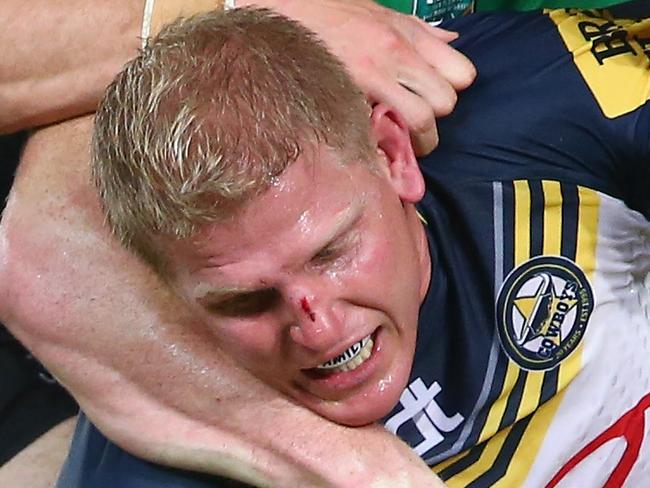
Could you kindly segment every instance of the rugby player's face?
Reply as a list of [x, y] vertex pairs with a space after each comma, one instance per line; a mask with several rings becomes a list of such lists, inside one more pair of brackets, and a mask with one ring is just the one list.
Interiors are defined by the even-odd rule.
[[414, 353], [419, 306], [428, 286], [430, 264], [426, 239], [413, 205], [422, 193], [390, 173], [385, 157], [379, 156], [380, 171], [374, 172], [360, 162], [341, 166], [332, 152], [322, 150], [314, 162], [302, 157], [286, 170], [275, 185], [229, 221], [207, 226], [192, 243], [178, 244], [173, 263], [179, 290], [203, 315], [226, 352], [262, 380], [316, 412], [336, 422], [349, 425], [362, 425], [380, 419], [396, 404], [408, 378]]

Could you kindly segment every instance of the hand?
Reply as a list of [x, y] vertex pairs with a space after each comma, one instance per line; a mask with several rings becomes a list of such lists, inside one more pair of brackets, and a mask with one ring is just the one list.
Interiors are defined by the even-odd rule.
[[415, 152], [420, 156], [430, 152], [438, 143], [435, 119], [451, 112], [457, 100], [456, 92], [470, 86], [476, 74], [474, 67], [466, 57], [447, 44], [457, 37], [456, 33], [433, 27], [414, 17], [401, 14], [381, 6], [370, 0], [237, 0], [236, 6], [254, 5], [271, 8], [299, 21], [319, 35], [333, 52], [346, 64], [356, 82], [366, 93], [371, 103], [383, 102], [395, 108], [408, 123]]

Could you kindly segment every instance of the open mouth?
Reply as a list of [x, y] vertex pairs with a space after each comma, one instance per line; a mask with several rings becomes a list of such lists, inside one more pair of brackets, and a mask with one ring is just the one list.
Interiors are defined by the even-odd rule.
[[321, 374], [327, 374], [350, 371], [354, 370], [363, 364], [372, 354], [374, 342], [370, 334], [359, 341], [353, 344], [347, 349], [337, 356], [320, 365], [314, 369]]

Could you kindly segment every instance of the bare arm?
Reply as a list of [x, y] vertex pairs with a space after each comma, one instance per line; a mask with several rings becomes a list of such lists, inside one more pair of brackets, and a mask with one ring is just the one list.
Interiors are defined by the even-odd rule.
[[97, 0], [90, 2], [83, 0], [3, 0], [0, 10], [0, 42], [3, 54], [0, 58], [0, 132], [6, 133], [93, 111], [105, 88], [124, 63], [135, 54], [138, 47], [142, 14], [142, 2], [130, 0]]
[[75, 395], [84, 410], [103, 432], [130, 452], [156, 462], [207, 472], [218, 472], [262, 486], [438, 486], [436, 477], [406, 445], [378, 426], [355, 429], [335, 425], [289, 402], [239, 369], [216, 347], [209, 331], [186, 314], [182, 304], [173, 298], [146, 267], [120, 248], [107, 233], [88, 174], [88, 144], [92, 119], [86, 118], [46, 129], [34, 135], [28, 144], [0, 228], [0, 316], [13, 333], [31, 349]]
[[[4, 0], [0, 15], [0, 46], [4, 55], [0, 58], [0, 134], [62, 120], [93, 111], [104, 89], [127, 60], [134, 56], [139, 46], [144, 0], [98, 0], [91, 2], [79, 0]], [[470, 84], [475, 74], [471, 62], [447, 45], [455, 34], [427, 26], [417, 19], [388, 10], [369, 0], [237, 0], [238, 7], [254, 4], [275, 9], [302, 22], [320, 35], [336, 55], [346, 63], [355, 79], [373, 101], [383, 101], [396, 108], [404, 117], [412, 132], [416, 150], [426, 154], [438, 143], [434, 118], [449, 113], [456, 103], [456, 93]], [[223, 0], [176, 0], [183, 8], [170, 9], [174, 16], [179, 13], [186, 15], [209, 7], [219, 8]], [[166, 0], [167, 6], [175, 0]]]

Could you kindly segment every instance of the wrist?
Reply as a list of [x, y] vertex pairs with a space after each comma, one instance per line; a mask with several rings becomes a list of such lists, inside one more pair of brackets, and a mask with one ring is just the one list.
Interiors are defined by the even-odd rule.
[[234, 0], [237, 8], [248, 7], [267, 8], [273, 10], [280, 11], [280, 6], [288, 4], [292, 0]]
[[220, 10], [234, 7], [235, 0], [145, 0], [144, 5], [142, 27], [141, 31], [142, 47], [144, 47], [148, 38], [154, 36], [167, 24], [180, 17], [187, 17], [195, 14], [212, 10]]

